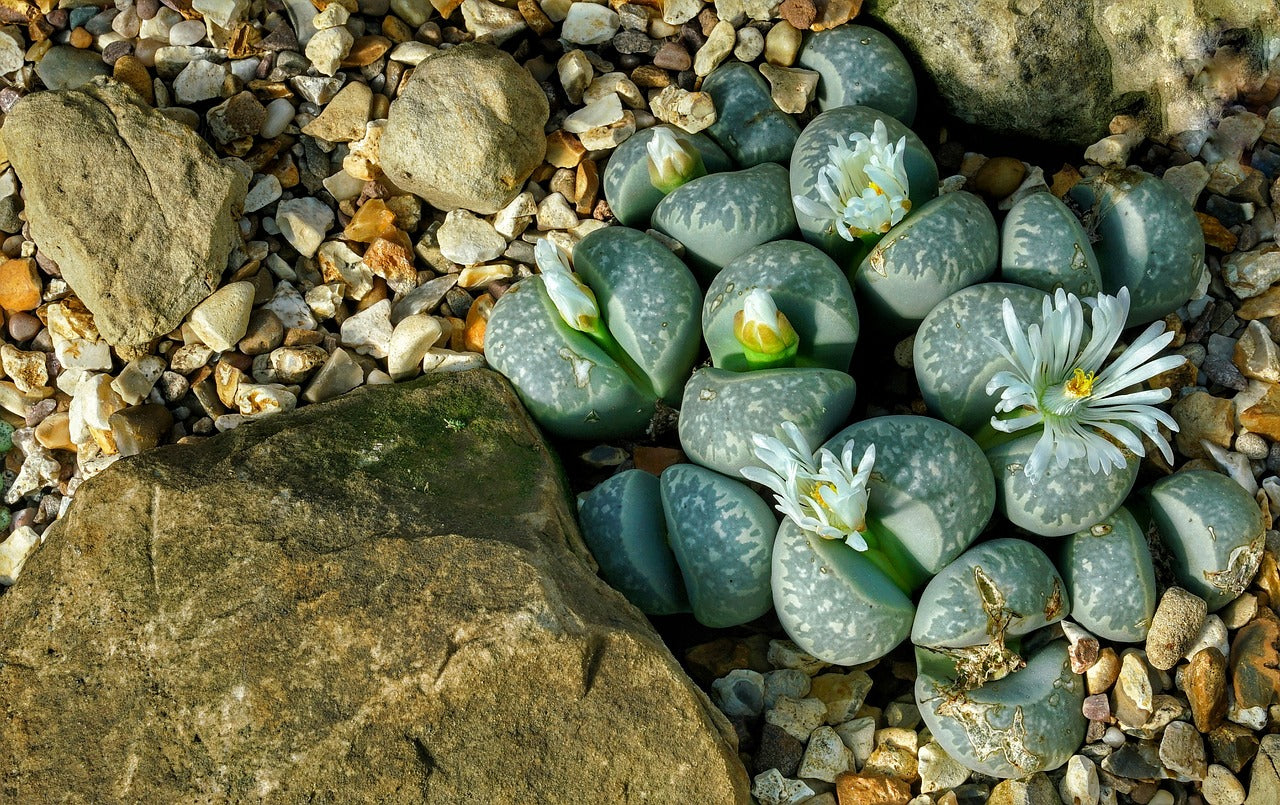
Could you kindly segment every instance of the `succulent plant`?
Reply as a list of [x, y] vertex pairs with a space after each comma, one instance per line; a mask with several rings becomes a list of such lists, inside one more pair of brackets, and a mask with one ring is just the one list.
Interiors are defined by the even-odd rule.
[[625, 226], [643, 229], [648, 227], [653, 210], [669, 191], [655, 185], [649, 143], [664, 132], [697, 151], [706, 173], [717, 173], [734, 169], [733, 162], [713, 140], [704, 134], [690, 134], [672, 126], [658, 125], [639, 131], [616, 149], [610, 157], [602, 178], [602, 185], [606, 199], [616, 219]]
[[1004, 280], [1034, 287], [1050, 293], [1063, 289], [1080, 297], [1093, 296], [1101, 291], [1101, 276], [1098, 262], [1085, 230], [1069, 207], [1050, 192], [1028, 194], [1012, 206], [1003, 224], [1001, 250], [1001, 275]]
[[1101, 270], [1102, 291], [1113, 295], [1126, 286], [1134, 297], [1126, 325], [1133, 326], [1157, 320], [1174, 311], [1190, 297], [1200, 279], [1204, 264], [1205, 246], [1203, 232], [1193, 210], [1182, 195], [1161, 179], [1136, 169], [1109, 170], [1075, 185], [1067, 194], [1084, 212], [1086, 228], [1099, 238], [1093, 247]]
[[1265, 526], [1261, 512], [1252, 497], [1232, 479], [1218, 473], [1201, 470], [1188, 470], [1173, 474], [1154, 483], [1133, 506], [1139, 525], [1156, 529], [1163, 543], [1171, 552], [1178, 581], [1186, 590], [1206, 600], [1210, 612], [1218, 610], [1241, 594], [1257, 572], [1265, 544]]
[[995, 271], [1000, 236], [986, 203], [973, 194], [958, 190], [930, 200], [885, 234], [851, 273], [851, 278], [863, 306], [864, 314], [893, 331], [904, 332], [914, 329], [937, 304], [957, 290], [987, 280]]
[[1103, 639], [1124, 642], [1137, 642], [1145, 639], [1156, 607], [1157, 593], [1153, 563], [1144, 532], [1128, 509], [1122, 506], [1113, 513], [1062, 541], [1057, 564], [1070, 598], [1072, 620]]
[[778, 164], [767, 162], [743, 170], [705, 175], [677, 188], [659, 202], [652, 215], [652, 227], [684, 244], [686, 260], [704, 282], [709, 282], [718, 271], [739, 255], [761, 244], [789, 236], [796, 230], [796, 222], [788, 191], [788, 170]]
[[787, 163], [801, 129], [792, 116], [779, 109], [774, 102], [768, 85], [757, 69], [745, 62], [729, 61], [712, 71], [703, 81], [701, 89], [710, 95], [717, 111], [717, 119], [706, 131], [727, 152], [740, 167], [746, 168], [767, 162]]
[[711, 283], [703, 307], [702, 323], [704, 340], [708, 345], [714, 367], [742, 371], [751, 368], [742, 343], [735, 333], [735, 321], [748, 294], [755, 289], [765, 289], [798, 335], [799, 339], [795, 362], [798, 366], [816, 366], [842, 371], [848, 370], [859, 333], [859, 320], [851, 289], [843, 273], [824, 253], [807, 243], [785, 240], [762, 245], [742, 254], [727, 265]]
[[[891, 216], [919, 208], [937, 195], [938, 174], [935, 162], [921, 140], [903, 124], [891, 116], [867, 106], [842, 106], [819, 114], [801, 133], [791, 157], [790, 192], [796, 208], [796, 219], [804, 239], [827, 252], [845, 271], [854, 269], [878, 239], [897, 221]], [[866, 215], [879, 207], [880, 200], [873, 183], [894, 200], [887, 202], [888, 214], [872, 222]], [[892, 176], [886, 189], [868, 176], [868, 168], [872, 166]]]
[[816, 442], [834, 431], [849, 415], [855, 399], [855, 384], [852, 377], [843, 372], [819, 368], [782, 368], [738, 373], [715, 368], [704, 368], [695, 372], [685, 387], [678, 428], [682, 448], [692, 461], [731, 476], [737, 476], [743, 468], [758, 464], [751, 439], [753, 433], [780, 435], [783, 423], [794, 423], [808, 440]]
[[574, 249], [580, 276], [571, 275], [557, 246], [543, 240], [539, 264], [543, 273], [519, 282], [495, 304], [486, 330], [486, 357], [493, 367], [509, 378], [528, 409], [543, 427], [560, 436], [583, 439], [642, 434], [661, 399], [676, 400], [698, 351], [700, 292], [690, 272], [667, 248], [643, 233], [622, 227], [610, 227], [590, 233]]
[[909, 126], [913, 122], [917, 105], [917, 87], [910, 66], [902, 52], [881, 32], [864, 26], [848, 24], [809, 35], [797, 55], [797, 66], [818, 72], [820, 76], [816, 97], [819, 109], [824, 111], [845, 106], [866, 106], [879, 110]]
[[958, 684], [954, 660], [945, 654], [918, 647], [915, 695], [923, 720], [946, 753], [970, 769], [996, 777], [1020, 777], [1062, 766], [1081, 745], [1087, 725], [1082, 710], [1084, 686], [1082, 677], [1072, 671], [1065, 640], [1053, 641], [1025, 659], [1027, 666], [1002, 678], [969, 690]]
[[[913, 591], [957, 557], [985, 527], [994, 505], [992, 479], [977, 445], [956, 429], [934, 419], [911, 416], [887, 416], [855, 423], [833, 436], [819, 452], [825, 467], [829, 456], [872, 456], [875, 465], [863, 482], [866, 500], [858, 517], [843, 515], [841, 527], [825, 527], [821, 522], [830, 488], [838, 492], [839, 482], [826, 480], [832, 473], [813, 473], [817, 459], [805, 464], [802, 444], [785, 451], [765, 437], [761, 457], [770, 465], [781, 509], [787, 514], [774, 547], [773, 572], [774, 607], [789, 636], [806, 652], [832, 663], [855, 664], [882, 656], [908, 636], [915, 613], [910, 597]], [[743, 474], [754, 480], [766, 479], [766, 471], [751, 469]], [[781, 483], [794, 476], [797, 483]]]

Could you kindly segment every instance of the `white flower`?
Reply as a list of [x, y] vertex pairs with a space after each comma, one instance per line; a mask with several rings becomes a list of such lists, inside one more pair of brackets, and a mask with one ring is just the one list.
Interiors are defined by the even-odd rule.
[[543, 238], [535, 245], [535, 258], [549, 296], [563, 319], [570, 327], [583, 332], [594, 332], [600, 314], [594, 293], [571, 272], [559, 247], [548, 238]]
[[876, 120], [871, 138], [858, 131], [849, 136], [850, 147], [841, 143], [829, 148], [829, 163], [821, 168], [816, 188], [820, 201], [797, 195], [792, 198], [797, 210], [815, 219], [828, 222], [828, 230], [833, 230], [849, 242], [870, 234], [883, 234], [903, 219], [912, 206], [908, 197], [909, 185], [904, 163], [906, 140], [905, 135], [895, 144], [889, 144], [887, 129], [882, 121]]
[[656, 188], [669, 192], [679, 186], [705, 173], [700, 153], [691, 144], [676, 137], [669, 128], [655, 127], [653, 136], [646, 144], [650, 181]]
[[1015, 368], [995, 374], [985, 389], [989, 395], [1003, 388], [996, 412], [1020, 412], [1011, 419], [991, 418], [992, 427], [1005, 432], [1014, 432], [1042, 424], [1044, 431], [1025, 466], [1026, 476], [1037, 477], [1053, 462], [1058, 468], [1075, 458], [1086, 457], [1091, 471], [1108, 473], [1127, 464], [1118, 443], [1137, 455], [1145, 455], [1143, 444], [1134, 430], [1149, 437], [1170, 463], [1173, 459], [1171, 448], [1156, 426], [1162, 423], [1175, 432], [1179, 428], [1171, 416], [1151, 405], [1169, 399], [1169, 389], [1124, 391], [1184, 363], [1185, 357], [1173, 355], [1152, 360], [1175, 337], [1158, 322], [1151, 324], [1111, 365], [1101, 368], [1124, 328], [1131, 298], [1125, 287], [1115, 297], [1102, 294], [1084, 301], [1092, 308], [1092, 335], [1083, 349], [1084, 315], [1080, 299], [1062, 290], [1043, 302], [1041, 323], [1023, 329], [1008, 298], [1003, 303], [1003, 322], [1008, 343], [991, 339]]
[[869, 445], [855, 470], [852, 441], [846, 444], [839, 459], [828, 449], [822, 448], [816, 454], [812, 453], [803, 435], [794, 423], [784, 422], [782, 426], [791, 446], [776, 438], [756, 433], [752, 438], [757, 457], [771, 469], [748, 467], [740, 471], [743, 476], [774, 491], [778, 510], [802, 528], [816, 533], [823, 538], [845, 540], [854, 550], [867, 551], [868, 545], [863, 535], [868, 497], [867, 485], [875, 459], [875, 446]]
[[798, 336], [785, 315], [778, 310], [768, 290], [757, 287], [748, 292], [744, 299], [743, 309], [734, 315], [734, 335], [746, 349], [765, 355], [776, 355], [782, 353], [798, 344]]

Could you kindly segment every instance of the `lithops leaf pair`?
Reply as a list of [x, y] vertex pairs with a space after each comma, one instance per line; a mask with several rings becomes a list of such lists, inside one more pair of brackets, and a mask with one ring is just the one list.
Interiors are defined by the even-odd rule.
[[648, 228], [653, 210], [669, 191], [661, 173], [661, 165], [655, 164], [652, 153], [656, 148], [649, 146], [654, 139], [670, 137], [697, 153], [705, 175], [734, 169], [733, 162], [715, 142], [704, 134], [690, 134], [672, 126], [658, 125], [639, 131], [616, 149], [610, 157], [602, 179], [602, 185], [607, 202], [618, 221], [627, 226], [642, 229]]
[[769, 86], [756, 68], [744, 62], [730, 60], [707, 75], [700, 89], [710, 95], [717, 111], [717, 119], [706, 131], [743, 169], [767, 162], [787, 163], [801, 129], [792, 117], [774, 104]]
[[623, 227], [610, 227], [590, 233], [575, 247], [572, 275], [556, 247], [547, 240], [539, 248], [552, 251], [538, 261], [544, 273], [523, 280], [503, 295], [494, 308], [486, 329], [486, 356], [491, 366], [506, 376], [539, 424], [556, 435], [576, 439], [607, 438], [644, 433], [659, 400], [676, 403], [699, 349], [701, 295], [697, 283], [683, 263], [663, 245], [641, 232]]
[[1098, 241], [1092, 245], [1100, 268], [1102, 291], [1116, 295], [1121, 287], [1128, 288], [1133, 300], [1126, 325], [1133, 326], [1157, 320], [1174, 311], [1190, 297], [1202, 275], [1205, 253], [1203, 232], [1191, 206], [1174, 188], [1161, 179], [1136, 169], [1109, 170], [1075, 185], [1068, 193], [1069, 199], [1078, 206], [1085, 220], [1085, 227]]
[[1086, 726], [1081, 710], [1085, 690], [1081, 678], [1070, 670], [1065, 643], [1062, 639], [1025, 652], [1022, 639], [1063, 618], [1071, 607], [1064, 583], [1046, 555], [1030, 543], [1014, 539], [996, 539], [968, 550], [934, 578], [922, 593], [911, 638], [917, 649], [916, 701], [937, 742], [954, 758], [971, 769], [999, 777], [1019, 777], [1060, 766], [1079, 748]]
[[815, 366], [841, 371], [848, 371], [859, 332], [859, 321], [852, 291], [843, 273], [824, 253], [807, 243], [783, 239], [756, 247], [733, 260], [718, 274], [709, 287], [702, 311], [703, 334], [715, 367], [736, 371], [746, 371], [751, 365], [736, 331], [748, 295], [760, 288], [766, 291], [797, 334], [798, 342], [794, 365]]
[[860, 456], [874, 446], [874, 465], [866, 485], [867, 494], [863, 530], [843, 541], [808, 528], [790, 516], [779, 530], [773, 558], [773, 590], [775, 609], [789, 636], [808, 653], [836, 664], [857, 664], [882, 656], [908, 636], [916, 613], [910, 597], [913, 591], [957, 557], [985, 527], [994, 505], [994, 487], [978, 445], [957, 430], [937, 420], [912, 416], [888, 416], [866, 420], [847, 427], [823, 445], [826, 450]]
[[1241, 594], [1257, 572], [1265, 545], [1265, 526], [1259, 506], [1248, 493], [1230, 478], [1211, 471], [1189, 470], [1176, 473], [1153, 484], [1134, 505], [1137, 521], [1145, 527], [1153, 527], [1171, 553], [1180, 585], [1206, 601], [1211, 612], [1221, 608]]
[[742, 482], [691, 464], [676, 464], [664, 470], [660, 478], [639, 470], [628, 470], [601, 483], [584, 498], [579, 513], [584, 538], [598, 562], [602, 577], [645, 613], [657, 615], [690, 612], [705, 625], [720, 628], [744, 623], [765, 614], [771, 606], [769, 578], [776, 520], [768, 504]]

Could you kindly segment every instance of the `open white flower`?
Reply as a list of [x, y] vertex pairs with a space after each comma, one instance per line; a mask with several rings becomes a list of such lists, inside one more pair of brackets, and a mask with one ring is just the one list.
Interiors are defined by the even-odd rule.
[[706, 173], [700, 154], [693, 145], [676, 137], [669, 128], [655, 127], [653, 136], [646, 144], [650, 181], [656, 188], [668, 192], [693, 179]]
[[867, 485], [875, 459], [875, 445], [868, 446], [859, 464], [854, 468], [852, 441], [846, 444], [839, 459], [828, 449], [822, 448], [814, 455], [803, 435], [794, 423], [785, 422], [782, 426], [791, 446], [779, 439], [757, 433], [752, 436], [756, 456], [770, 468], [746, 467], [740, 473], [747, 479], [765, 486], [774, 491], [778, 510], [802, 528], [816, 533], [823, 538], [845, 540], [854, 550], [867, 551], [868, 545], [863, 535], [868, 497]]
[[1060, 468], [1070, 460], [1085, 457], [1092, 472], [1108, 473], [1127, 464], [1119, 444], [1138, 456], [1146, 453], [1137, 432], [1147, 436], [1171, 463], [1173, 458], [1170, 446], [1158, 429], [1160, 423], [1177, 432], [1178, 426], [1169, 414], [1152, 406], [1170, 398], [1169, 389], [1125, 391], [1183, 363], [1186, 358], [1175, 355], [1151, 360], [1173, 340], [1174, 333], [1164, 331], [1162, 321], [1151, 324], [1110, 366], [1101, 367], [1122, 333], [1130, 305], [1128, 288], [1122, 288], [1117, 296], [1102, 295], [1084, 300], [1092, 309], [1092, 334], [1087, 344], [1081, 347], [1085, 327], [1082, 301], [1061, 289], [1043, 302], [1041, 323], [1023, 327], [1007, 298], [1003, 305], [1003, 321], [1007, 342], [991, 339], [1015, 368], [995, 374], [985, 389], [989, 395], [1003, 388], [996, 413], [1019, 412], [1008, 420], [993, 416], [990, 424], [998, 430], [1011, 433], [1043, 424], [1043, 432], [1024, 469], [1028, 477], [1039, 477], [1051, 463]]
[[559, 247], [548, 238], [543, 238], [535, 245], [535, 260], [543, 278], [547, 292], [564, 321], [571, 327], [582, 332], [595, 332], [600, 314], [595, 295], [569, 268]]
[[797, 194], [793, 199], [796, 209], [815, 219], [828, 222], [828, 228], [850, 242], [868, 235], [885, 233], [904, 218], [911, 208], [908, 179], [904, 165], [905, 135], [895, 144], [889, 143], [887, 129], [882, 121], [876, 120], [871, 138], [860, 132], [849, 135], [849, 145], [840, 144], [829, 147], [829, 164], [821, 167], [816, 188], [818, 201]]

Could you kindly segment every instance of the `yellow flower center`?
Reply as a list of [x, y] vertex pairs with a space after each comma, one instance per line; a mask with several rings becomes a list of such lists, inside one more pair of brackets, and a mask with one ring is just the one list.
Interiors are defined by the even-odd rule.
[[1064, 388], [1067, 395], [1077, 399], [1088, 397], [1092, 393], [1092, 388], [1096, 378], [1096, 372], [1084, 372], [1081, 368], [1076, 368], [1071, 379], [1067, 381]]
[[836, 491], [834, 485], [828, 481], [815, 486], [813, 491], [812, 498], [821, 506], [828, 511], [832, 511], [830, 504], [823, 499], [823, 491], [827, 490], [833, 493]]
[[885, 195], [883, 190], [876, 182], [868, 181], [869, 188], [873, 190], [877, 195]]

